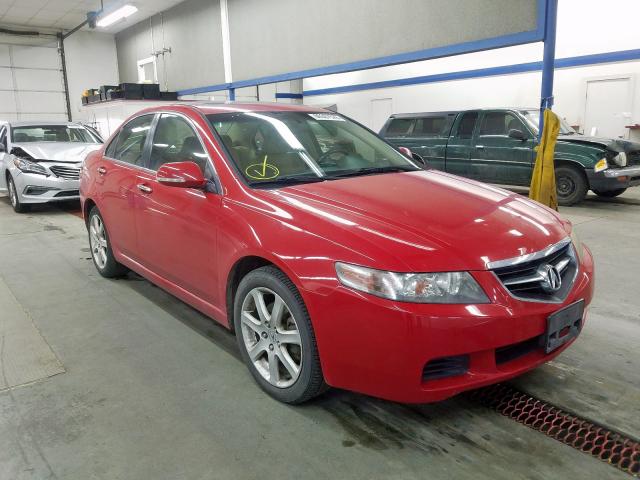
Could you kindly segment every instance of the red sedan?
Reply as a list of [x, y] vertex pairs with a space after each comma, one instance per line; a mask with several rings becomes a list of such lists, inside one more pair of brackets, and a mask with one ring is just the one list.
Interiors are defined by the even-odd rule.
[[570, 224], [548, 208], [501, 189], [425, 168], [405, 151], [399, 152], [369, 130], [339, 114], [311, 107], [259, 104], [199, 105], [150, 108], [128, 119], [102, 149], [89, 155], [82, 169], [80, 190], [94, 263], [100, 274], [110, 278], [133, 270], [234, 331], [244, 360], [257, 383], [272, 396], [287, 403], [302, 403], [332, 386], [403, 402], [429, 402], [444, 399], [465, 390], [512, 378], [553, 358], [573, 342], [581, 330], [593, 292], [593, 260], [590, 252], [576, 237]]

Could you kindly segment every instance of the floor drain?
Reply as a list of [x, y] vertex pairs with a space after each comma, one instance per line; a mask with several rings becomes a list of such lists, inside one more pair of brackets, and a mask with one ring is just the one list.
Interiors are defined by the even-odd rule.
[[585, 453], [589, 454], [619, 469], [636, 477], [640, 476], [640, 442], [576, 416], [535, 398], [512, 387], [504, 384], [497, 384], [468, 393], [470, 398], [488, 407], [529, 427]]

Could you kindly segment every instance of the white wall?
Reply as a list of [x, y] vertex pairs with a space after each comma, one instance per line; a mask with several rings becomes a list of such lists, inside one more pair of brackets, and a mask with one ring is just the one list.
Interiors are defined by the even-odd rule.
[[[539, 106], [541, 72], [527, 73], [389, 88], [320, 96], [305, 96], [304, 103], [314, 105], [337, 104], [339, 110], [376, 130], [380, 128], [380, 120], [373, 121], [371, 100], [391, 97], [393, 113], [505, 106]], [[561, 58], [640, 48], [637, 20], [640, 16], [640, 2], [636, 0], [559, 0], [557, 43], [557, 58]], [[540, 61], [542, 57], [542, 44], [525, 45], [446, 58], [335, 75], [304, 79], [304, 91], [437, 74]], [[624, 74], [640, 77], [640, 61], [555, 70], [555, 110], [572, 125], [582, 125], [584, 115], [586, 79], [601, 76]], [[640, 89], [636, 83], [633, 100], [629, 107], [630, 123], [640, 123]]]
[[90, 123], [94, 121], [92, 114], [86, 109], [82, 107], [81, 96], [84, 90], [90, 88], [98, 88], [102, 85], [118, 85], [119, 79], [115, 40], [113, 35], [95, 32], [78, 31], [65, 40], [65, 52], [72, 117], [73, 121], [84, 121]]

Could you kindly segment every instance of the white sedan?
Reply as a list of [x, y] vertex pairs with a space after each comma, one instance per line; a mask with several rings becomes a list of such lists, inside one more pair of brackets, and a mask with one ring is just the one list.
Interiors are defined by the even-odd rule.
[[88, 153], [101, 147], [102, 140], [96, 131], [77, 123], [32, 121], [33, 122], [10, 122], [0, 126], [0, 192], [8, 192], [12, 206], [16, 212], [21, 213], [28, 210], [30, 204], [75, 200], [79, 200], [79, 176], [82, 162]]

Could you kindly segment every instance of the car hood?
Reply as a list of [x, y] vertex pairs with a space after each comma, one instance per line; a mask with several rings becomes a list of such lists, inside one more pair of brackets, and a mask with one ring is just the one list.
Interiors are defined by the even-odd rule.
[[585, 136], [583, 135], [560, 135], [557, 140], [568, 143], [581, 144], [592, 146], [596, 145], [618, 153], [623, 152], [627, 153], [640, 151], [640, 143], [636, 142], [632, 142], [627, 140]]
[[302, 225], [313, 234], [342, 245], [370, 266], [399, 271], [430, 271], [485, 270], [488, 262], [510, 258], [542, 250], [568, 236], [565, 227], [556, 212], [511, 192], [435, 170], [374, 175], [306, 184], [263, 192], [294, 218], [298, 226]]
[[23, 143], [14, 143], [11, 147], [18, 147], [30, 155], [34, 159], [38, 161], [73, 162], [78, 162], [83, 161], [87, 154], [101, 148], [103, 144], [89, 143], [67, 142], [25, 142]]

